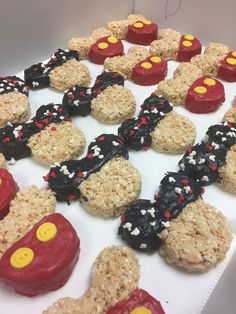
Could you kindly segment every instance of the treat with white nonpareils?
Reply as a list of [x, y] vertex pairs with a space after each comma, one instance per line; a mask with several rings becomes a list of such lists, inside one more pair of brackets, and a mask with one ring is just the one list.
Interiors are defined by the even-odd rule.
[[102, 250], [97, 257], [93, 265], [92, 272], [92, 278], [91, 287], [87, 289], [85, 293], [79, 299], [65, 298], [59, 300], [42, 313], [47, 314], [68, 314], [66, 313], [88, 314], [121, 313], [139, 313], [140, 309], [144, 310], [148, 313], [151, 311], [156, 314], [164, 314], [161, 304], [144, 290], [138, 288], [138, 283], [140, 275], [140, 267], [137, 258], [132, 250], [128, 248], [119, 246], [111, 246]]
[[173, 110], [171, 106], [165, 98], [153, 94], [147, 98], [141, 106], [141, 110], [137, 118], [126, 119], [119, 128], [118, 133], [124, 140], [126, 146], [135, 150], [147, 149], [151, 146], [155, 150], [159, 152], [164, 152], [174, 154], [178, 154], [184, 152], [189, 145], [194, 142], [196, 133], [195, 128], [191, 121], [172, 111]]
[[87, 86], [90, 81], [90, 74], [88, 68], [83, 64], [79, 62], [79, 57], [77, 53], [78, 52], [59, 49], [53, 54], [51, 58], [48, 62], [35, 64], [28, 68], [24, 72], [25, 80], [32, 90], [33, 89], [42, 88], [51, 86], [59, 90], [63, 91], [76, 85]]
[[8, 123], [15, 123], [20, 122], [18, 123], [24, 122], [28, 120], [31, 112], [28, 97], [29, 88], [23, 80], [16, 76], [9, 76], [5, 77], [0, 77], [0, 109], [1, 113], [0, 120], [0, 127], [4, 127]]

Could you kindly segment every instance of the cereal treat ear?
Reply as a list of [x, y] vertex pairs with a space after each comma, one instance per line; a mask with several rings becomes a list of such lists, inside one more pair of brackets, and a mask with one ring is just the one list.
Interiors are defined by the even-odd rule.
[[233, 107], [228, 110], [225, 114], [223, 120], [226, 121], [233, 123], [236, 123], [236, 98], [235, 98], [233, 103]]
[[226, 158], [226, 164], [222, 166], [219, 170], [219, 176], [220, 178], [219, 183], [222, 188], [228, 192], [235, 193], [236, 193], [236, 162], [235, 164], [236, 156], [236, 145], [233, 145], [230, 150], [227, 151]]
[[1, 152], [0, 154], [0, 168], [7, 168], [6, 160], [3, 154]]
[[226, 254], [229, 249], [232, 238], [232, 234], [229, 223], [221, 212], [217, 211], [213, 206], [205, 203], [200, 199], [187, 205], [179, 215], [179, 216], [170, 223], [170, 227], [165, 229], [160, 235], [163, 242], [162, 243], [160, 249], [160, 253], [165, 257], [167, 262], [171, 264], [174, 264], [190, 272], [204, 272], [216, 266], [220, 261], [224, 259]]
[[4, 127], [10, 123], [18, 123], [25, 122], [29, 119], [31, 111], [29, 102], [28, 98], [28, 94], [29, 88], [25, 83], [25, 82], [18, 77], [14, 76], [9, 76], [5, 77], [0, 77], [0, 109], [1, 113], [0, 120], [0, 127]]
[[57, 289], [64, 285], [69, 278], [79, 257], [80, 247], [80, 241], [75, 230], [67, 219], [63, 215], [55, 213], [45, 217], [35, 224], [33, 228], [29, 231], [6, 251], [1, 258], [0, 263], [0, 277], [1, 281], [15, 289], [17, 293], [28, 296], [33, 296], [42, 293]]

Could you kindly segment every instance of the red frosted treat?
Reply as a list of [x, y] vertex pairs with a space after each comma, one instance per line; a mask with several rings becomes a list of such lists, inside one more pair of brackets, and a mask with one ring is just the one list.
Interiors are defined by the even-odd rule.
[[90, 49], [88, 57], [91, 62], [98, 64], [103, 64], [106, 58], [109, 57], [119, 56], [124, 54], [124, 48], [123, 44], [120, 40], [113, 36], [108, 36], [98, 39], [90, 48]]
[[18, 186], [14, 180], [12, 176], [6, 169], [0, 168], [0, 220], [1, 220], [7, 215], [9, 211], [9, 207], [11, 200], [15, 198], [16, 194], [19, 190]]
[[179, 49], [176, 60], [180, 62], [188, 62], [194, 56], [201, 53], [202, 46], [199, 40], [195, 37], [192, 35], [188, 34], [186, 35], [182, 35], [180, 41], [179, 45]]
[[15, 243], [5, 252], [0, 261], [0, 280], [9, 286], [13, 287], [17, 293], [29, 296], [33, 296], [37, 294], [57, 289], [64, 285], [70, 276], [79, 256], [80, 248], [80, 241], [75, 231], [69, 221], [64, 218], [61, 214], [52, 214], [42, 219], [23, 237]]
[[158, 301], [145, 291], [146, 290], [140, 289], [136, 289], [130, 296], [127, 300], [124, 300], [119, 302], [114, 306], [108, 310], [107, 314], [165, 314], [165, 313], [159, 301]]
[[224, 60], [221, 60], [220, 63], [218, 71], [217, 76], [222, 79], [229, 82], [236, 82], [236, 51], [232, 51], [228, 53]]
[[157, 39], [158, 28], [156, 24], [148, 20], [144, 20], [146, 21], [140, 21], [136, 22], [131, 25], [128, 26], [128, 30], [125, 39], [129, 42], [142, 45], [150, 45], [151, 42]]
[[137, 64], [134, 68], [131, 76], [131, 80], [132, 80], [137, 84], [145, 86], [157, 84], [158, 83], [166, 77], [167, 71], [167, 62], [159, 57], [149, 57]]
[[207, 113], [216, 111], [220, 105], [224, 102], [225, 98], [224, 87], [222, 83], [214, 79], [207, 76], [203, 76], [195, 81], [188, 90], [187, 95], [185, 101], [185, 108], [194, 113]]

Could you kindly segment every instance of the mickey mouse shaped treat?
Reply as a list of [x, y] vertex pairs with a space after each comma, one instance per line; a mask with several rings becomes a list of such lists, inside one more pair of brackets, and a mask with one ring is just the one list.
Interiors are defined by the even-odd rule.
[[0, 168], [0, 220], [1, 220], [7, 215], [9, 211], [10, 203], [15, 197], [19, 189], [17, 184], [11, 174], [6, 169]]
[[88, 56], [89, 60], [94, 63], [99, 64], [103, 64], [106, 58], [108, 57], [112, 57], [122, 55], [124, 54], [124, 47], [121, 41], [114, 36], [107, 36], [109, 37], [104, 37], [97, 40], [90, 48]]
[[236, 51], [230, 51], [225, 57], [222, 61], [221, 59], [219, 66], [217, 76], [222, 79], [229, 82], [236, 82]]
[[170, 172], [162, 179], [159, 191], [155, 197], [154, 201], [146, 200], [140, 200], [136, 201], [127, 208], [121, 218], [121, 224], [118, 232], [122, 239], [126, 241], [133, 248], [149, 252], [160, 249], [160, 253], [166, 257], [167, 262], [185, 268], [188, 272], [201, 271], [206, 271], [213, 267], [224, 258], [230, 246], [232, 236], [229, 224], [223, 214], [217, 211], [211, 206], [203, 202], [200, 197], [203, 192], [200, 184], [190, 177], [184, 174]]
[[24, 72], [26, 82], [30, 87], [32, 89], [42, 88], [51, 86], [61, 91], [64, 91], [69, 88], [78, 84], [82, 86], [87, 86], [90, 81], [90, 74], [87, 66], [79, 62], [78, 56], [77, 52], [59, 49], [53, 54], [50, 60], [46, 63], [41, 63], [35, 64], [28, 68]]
[[123, 87], [124, 83], [124, 80], [122, 76], [115, 72], [104, 72], [96, 78], [94, 86], [89, 88], [78, 86], [73, 87], [64, 94], [63, 101], [63, 105], [67, 107], [72, 115], [78, 115], [85, 116], [91, 113], [92, 116], [103, 123], [113, 124], [122, 122], [124, 119], [133, 115], [135, 110], [135, 100], [133, 94], [127, 89]]
[[97, 257], [93, 265], [92, 274], [92, 280], [91, 287], [87, 289], [84, 295], [80, 299], [64, 298], [59, 300], [42, 313], [47, 314], [59, 314], [72, 313], [83, 314], [102, 313], [113, 314], [117, 313], [124, 314], [128, 313], [137, 314], [141, 313], [154, 314], [164, 314], [161, 304], [144, 290], [138, 288], [138, 283], [140, 275], [140, 267], [137, 258], [132, 250], [126, 247], [112, 246], [104, 249]]
[[0, 77], [0, 109], [1, 113], [0, 118], [0, 127], [6, 126], [7, 122], [15, 123], [18, 122], [20, 123], [28, 120], [30, 115], [30, 107], [28, 99], [28, 95], [29, 87], [25, 83], [25, 82], [18, 77], [14, 76], [8, 76], [6, 77]]
[[158, 28], [156, 24], [149, 20], [144, 20], [140, 21], [136, 21], [135, 23], [129, 25], [127, 33], [125, 39], [129, 42], [142, 45], [150, 45], [153, 41], [157, 39]]
[[84, 207], [88, 209], [91, 213], [106, 217], [115, 217], [119, 215], [127, 205], [134, 201], [139, 195], [141, 188], [141, 178], [139, 172], [125, 159], [128, 159], [128, 153], [126, 148], [121, 140], [118, 136], [111, 134], [102, 134], [89, 144], [87, 155], [83, 159], [66, 161], [58, 165], [52, 167], [45, 179], [59, 201], [65, 201], [69, 202], [78, 198]]
[[43, 218], [25, 235], [10, 247], [3, 255], [0, 261], [0, 280], [9, 286], [13, 287], [17, 293], [29, 296], [33, 296], [37, 294], [57, 289], [64, 285], [70, 276], [78, 259], [80, 250], [80, 241], [75, 230], [69, 222], [60, 214], [53, 214]]
[[119, 128], [118, 133], [123, 139], [126, 146], [135, 150], [147, 149], [151, 146], [155, 151], [162, 152], [173, 154], [179, 154], [186, 150], [190, 143], [193, 143], [195, 138], [195, 128], [192, 122], [172, 111], [172, 108], [166, 99], [153, 94], [146, 99], [141, 107], [138, 117], [125, 120]]
[[194, 56], [201, 53], [201, 48], [202, 48], [201, 44], [198, 39], [194, 36], [190, 34], [182, 35], [178, 32], [174, 30], [167, 28], [168, 29], [163, 29], [159, 31], [158, 38], [151, 43], [150, 47], [150, 51], [151, 55], [157, 56], [161, 57], [166, 60], [176, 60], [181, 62], [185, 62], [190, 60]]
[[0, 144], [0, 149], [7, 160], [15, 159], [16, 160], [27, 157], [31, 155], [38, 162], [44, 165], [50, 165], [55, 163], [53, 162], [74, 158], [82, 153], [85, 143], [84, 135], [70, 122], [71, 120], [68, 110], [63, 106], [59, 104], [49, 104], [47, 105], [43, 105], [37, 110], [34, 118], [32, 118], [30, 122], [22, 124], [10, 124], [4, 128], [0, 129], [0, 135], [1, 139]]

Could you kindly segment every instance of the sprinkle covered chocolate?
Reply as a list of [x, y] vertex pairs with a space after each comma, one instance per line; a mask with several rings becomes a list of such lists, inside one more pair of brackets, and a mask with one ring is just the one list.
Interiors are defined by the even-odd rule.
[[0, 94], [3, 94], [13, 92], [18, 92], [28, 96], [29, 92], [29, 88], [23, 80], [16, 76], [8, 76], [6, 77], [0, 77]]

